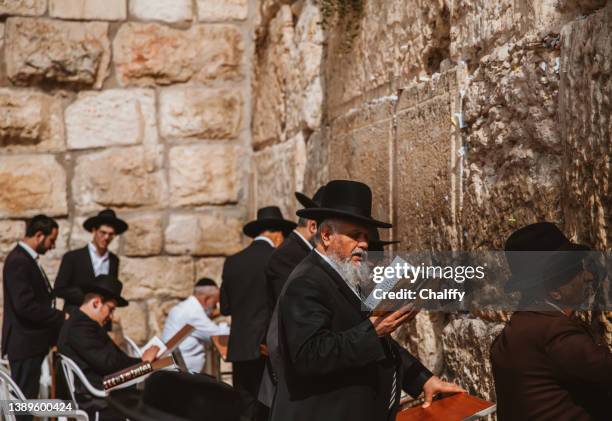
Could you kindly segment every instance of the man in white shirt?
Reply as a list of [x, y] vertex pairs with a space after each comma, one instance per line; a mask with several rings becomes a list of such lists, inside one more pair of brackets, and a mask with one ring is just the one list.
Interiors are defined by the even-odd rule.
[[210, 337], [218, 335], [229, 335], [229, 329], [226, 324], [217, 325], [209, 319], [217, 307], [220, 294], [219, 289], [214, 281], [208, 278], [202, 278], [195, 285], [193, 295], [174, 306], [169, 313], [164, 326], [162, 339], [165, 343], [186, 324], [190, 324], [195, 328], [191, 335], [183, 341], [179, 347], [189, 371], [196, 372], [201, 372], [205, 362], [205, 346], [210, 343]]

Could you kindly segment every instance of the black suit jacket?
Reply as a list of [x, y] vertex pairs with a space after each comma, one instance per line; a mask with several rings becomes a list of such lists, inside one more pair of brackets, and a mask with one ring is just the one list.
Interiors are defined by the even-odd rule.
[[279, 376], [277, 392], [272, 409], [271, 420], [353, 420], [357, 421], [394, 420], [399, 400], [399, 392], [390, 410], [389, 406], [394, 372], [397, 376], [397, 384], [413, 396], [419, 396], [424, 384], [432, 375], [420, 362], [390, 338], [379, 338], [366, 313], [361, 311], [361, 301], [332, 267], [313, 250], [293, 271], [278, 302], [279, 343], [282, 372]]
[[227, 258], [224, 264], [222, 276], [223, 280], [221, 288], [220, 301], [220, 309], [222, 314], [232, 316], [227, 359], [233, 362], [254, 360], [260, 357], [260, 344], [265, 343], [265, 337], [270, 311], [266, 290], [265, 269], [275, 247], [262, 240], [257, 240], [241, 251]]
[[[83, 283], [92, 282], [96, 279], [91, 259], [87, 245], [85, 247], [67, 252], [62, 259], [55, 283], [55, 294], [65, 300], [64, 310], [70, 313], [80, 307], [85, 296], [80, 288]], [[119, 264], [119, 258], [114, 254], [109, 251], [109, 274], [118, 278]]]
[[57, 336], [64, 320], [64, 313], [53, 308], [53, 299], [51, 287], [40, 271], [37, 263], [25, 249], [18, 245], [7, 255], [3, 270], [3, 290], [4, 294], [2, 336], [2, 355], [8, 355], [8, 360], [21, 360], [48, 353], [50, 347], [56, 343]]
[[273, 253], [268, 263], [266, 270], [267, 291], [269, 296], [269, 303], [273, 309], [279, 296], [289, 276], [295, 267], [310, 253], [311, 249], [294, 231], [287, 236], [283, 242]]
[[612, 397], [612, 355], [606, 345], [598, 343], [587, 327], [579, 321], [554, 310], [550, 312], [516, 312], [491, 346], [491, 359], [497, 399], [497, 416], [500, 421], [539, 420], [579, 421], [596, 420], [609, 420]]
[[[130, 357], [118, 348], [101, 326], [80, 310], [75, 310], [62, 328], [58, 340], [58, 351], [74, 360], [94, 387], [102, 389], [102, 377], [141, 362], [140, 359]], [[77, 381], [77, 392], [82, 398], [89, 395], [81, 384]]]

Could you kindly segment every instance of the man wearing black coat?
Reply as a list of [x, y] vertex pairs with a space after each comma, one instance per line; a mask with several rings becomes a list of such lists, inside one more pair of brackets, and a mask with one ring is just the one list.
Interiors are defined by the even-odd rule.
[[[103, 377], [144, 361], [153, 361], [160, 348], [153, 346], [144, 352], [142, 359], [130, 357], [117, 347], [103, 327], [111, 318], [116, 307], [122, 307], [128, 305], [127, 301], [121, 297], [122, 283], [117, 279], [109, 275], [99, 275], [93, 282], [80, 284], [84, 295], [84, 300], [81, 306], [72, 313], [69, 319], [62, 328], [58, 340], [58, 351], [73, 360], [83, 372], [93, 387], [103, 389], [102, 381]], [[99, 412], [99, 419], [118, 419], [104, 400], [93, 397], [79, 381], [75, 380], [76, 396], [79, 406], [89, 414], [91, 419], [95, 419], [95, 413]]]
[[11, 371], [11, 376], [28, 399], [38, 398], [41, 365], [49, 350], [56, 342], [58, 333], [65, 318], [64, 312], [55, 309], [51, 286], [43, 269], [38, 260], [39, 256], [54, 248], [59, 229], [56, 221], [46, 215], [38, 215], [28, 221], [25, 236], [6, 258], [3, 270], [3, 294], [4, 292], [2, 335], [2, 354], [7, 355]]
[[298, 216], [319, 221], [315, 239], [317, 246], [292, 272], [279, 301], [278, 321], [280, 357], [273, 371], [278, 373], [278, 387], [271, 413], [271, 421], [341, 420], [364, 421], [395, 420], [401, 388], [416, 397], [424, 390], [427, 406], [435, 393], [461, 391], [459, 387], [442, 381], [432, 374], [415, 358], [390, 338], [389, 334], [409, 318], [409, 313], [399, 311], [383, 317], [371, 317], [362, 307], [361, 285], [369, 277], [365, 260], [368, 243], [368, 230], [372, 225], [388, 229], [391, 225], [371, 218], [371, 191], [364, 183], [339, 180], [327, 183], [320, 207], [303, 209], [297, 212]]
[[266, 418], [266, 410], [256, 400], [265, 363], [262, 351], [269, 319], [270, 307], [266, 290], [265, 269], [269, 259], [276, 247], [281, 244], [286, 234], [295, 228], [296, 224], [283, 218], [279, 208], [271, 206], [259, 209], [257, 213], [257, 219], [246, 224], [243, 228], [244, 234], [254, 239], [250, 245], [243, 250], [227, 258], [223, 266], [220, 300], [220, 310], [223, 315], [232, 315], [232, 321], [228, 346], [227, 360], [233, 362], [233, 384], [241, 393], [244, 403], [243, 415], [247, 418], [261, 420]]
[[[107, 249], [115, 237], [128, 229], [127, 223], [117, 217], [114, 211], [110, 209], [105, 209], [93, 217], [88, 218], [83, 225], [86, 230], [92, 233], [92, 241], [84, 247], [67, 252], [62, 259], [55, 284], [55, 292], [58, 297], [64, 298], [64, 310], [69, 313], [75, 311], [82, 304], [84, 296], [80, 286], [85, 283], [91, 283], [99, 275], [105, 274], [118, 277], [119, 267], [119, 258]], [[110, 328], [110, 323], [106, 328]]]

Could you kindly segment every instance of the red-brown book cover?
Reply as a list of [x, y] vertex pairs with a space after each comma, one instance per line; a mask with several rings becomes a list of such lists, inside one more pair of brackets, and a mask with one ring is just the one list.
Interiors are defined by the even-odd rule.
[[434, 400], [429, 407], [423, 409], [420, 405], [399, 411], [395, 421], [469, 421], [478, 419], [494, 412], [496, 408], [495, 404], [465, 393], [458, 393], [438, 400]]

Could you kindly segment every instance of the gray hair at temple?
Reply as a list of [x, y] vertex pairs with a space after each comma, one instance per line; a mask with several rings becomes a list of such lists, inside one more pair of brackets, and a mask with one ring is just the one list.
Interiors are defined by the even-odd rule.
[[322, 244], [321, 233], [323, 229], [327, 229], [334, 233], [338, 233], [338, 221], [334, 219], [327, 219], [320, 222], [317, 226], [317, 230], [314, 236], [314, 242], [316, 246]]
[[218, 287], [215, 281], [209, 278], [202, 278], [197, 281], [194, 287], [193, 294], [194, 296], [203, 295], [211, 295], [217, 292]]

